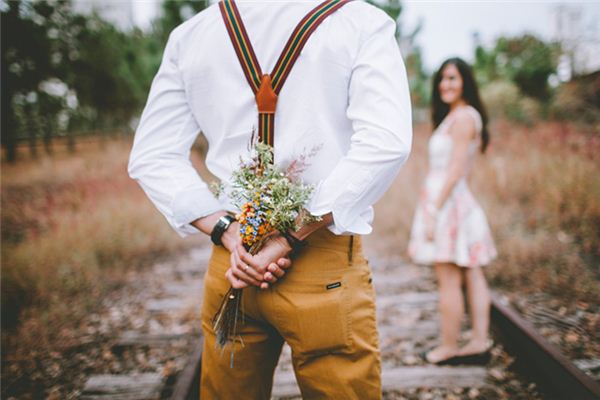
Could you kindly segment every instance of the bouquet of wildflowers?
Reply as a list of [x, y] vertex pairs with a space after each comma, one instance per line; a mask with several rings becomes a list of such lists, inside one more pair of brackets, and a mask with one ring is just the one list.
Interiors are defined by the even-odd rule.
[[[299, 174], [305, 170], [308, 158], [313, 156], [319, 148], [313, 148], [310, 153], [302, 155], [283, 170], [273, 165], [273, 148], [267, 144], [258, 142], [253, 146], [250, 160], [245, 162], [240, 158], [240, 168], [232, 174], [232, 190], [229, 195], [235, 204], [241, 211], [235, 216], [240, 225], [240, 234], [245, 248], [252, 255], [257, 254], [265, 243], [279, 231], [298, 230], [298, 224], [304, 225], [322, 219], [311, 215], [303, 209], [315, 187], [302, 183]], [[223, 348], [228, 341], [242, 340], [236, 335], [237, 324], [243, 322], [243, 310], [240, 310], [242, 290], [230, 288], [212, 322], [217, 335], [217, 344]], [[222, 186], [216, 189], [217, 194], [223, 190]], [[233, 364], [233, 348], [231, 358]]]

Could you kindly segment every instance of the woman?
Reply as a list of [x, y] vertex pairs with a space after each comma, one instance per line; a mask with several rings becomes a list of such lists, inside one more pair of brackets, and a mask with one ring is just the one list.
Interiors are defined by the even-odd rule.
[[[480, 100], [477, 87], [470, 67], [460, 58], [452, 58], [444, 62], [434, 77], [432, 91], [432, 118], [435, 129], [429, 141], [429, 170], [413, 223], [409, 245], [409, 254], [415, 263], [434, 265], [439, 287], [439, 306], [441, 325], [441, 345], [422, 355], [427, 362], [438, 364], [483, 363], [489, 359], [490, 343], [488, 337], [489, 323], [490, 295], [482, 268], [497, 256], [485, 214], [469, 189], [467, 179], [478, 150], [484, 153], [489, 141], [486, 112]], [[458, 346], [463, 309], [462, 282], [466, 283], [472, 328], [471, 340], [462, 347]]]

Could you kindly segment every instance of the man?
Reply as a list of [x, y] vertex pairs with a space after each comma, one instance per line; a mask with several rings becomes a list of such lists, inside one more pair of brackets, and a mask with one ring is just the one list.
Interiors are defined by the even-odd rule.
[[[173, 228], [182, 236], [198, 233], [212, 234], [215, 244], [205, 279], [202, 320], [205, 339], [201, 383], [202, 399], [270, 398], [273, 374], [284, 340], [291, 346], [296, 377], [304, 398], [345, 398], [368, 399], [381, 397], [380, 364], [373, 291], [368, 264], [362, 252], [360, 236], [372, 232], [373, 204], [384, 194], [408, 156], [412, 139], [410, 102], [405, 68], [395, 38], [395, 23], [384, 12], [362, 1], [352, 1], [332, 13], [312, 32], [278, 96], [275, 117], [274, 153], [275, 164], [284, 166], [314, 146], [321, 146], [301, 178], [317, 187], [305, 210], [323, 219], [291, 233], [292, 237], [278, 236], [253, 257], [242, 247], [238, 224], [222, 218], [229, 212], [238, 212], [226, 195], [216, 199], [188, 161], [190, 148], [200, 130], [210, 143], [205, 165], [227, 186], [242, 157], [248, 157], [248, 143], [257, 125], [257, 102], [245, 78], [243, 52], [232, 46], [238, 28], [227, 27], [224, 5], [213, 5], [176, 28], [170, 36], [135, 137], [128, 169]], [[237, 1], [237, 21], [248, 30], [243, 42], [250, 42], [262, 67], [274, 67], [296, 25], [312, 10], [322, 4], [318, 1]], [[234, 344], [235, 364], [216, 346], [212, 320], [228, 287], [243, 288], [244, 323], [239, 329], [243, 343]], [[288, 255], [298, 242], [308, 243], [291, 262]]]

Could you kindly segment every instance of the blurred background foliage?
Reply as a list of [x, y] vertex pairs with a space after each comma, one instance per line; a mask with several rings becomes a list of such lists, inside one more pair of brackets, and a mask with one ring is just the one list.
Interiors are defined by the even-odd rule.
[[64, 0], [50, 2], [17, 0], [2, 3], [2, 44], [1, 55], [3, 84], [2, 95], [2, 143], [9, 161], [16, 160], [15, 146], [19, 140], [45, 139], [46, 150], [51, 149], [50, 142], [53, 137], [121, 131], [130, 131], [145, 102], [152, 79], [159, 67], [165, 43], [171, 30], [185, 19], [184, 10], [201, 11], [205, 6], [205, 2], [191, 1], [165, 1], [162, 6], [163, 14], [146, 33], [137, 28], [124, 32], [95, 13], [77, 14], [70, 1]]
[[[47, 152], [51, 151], [50, 143], [55, 136], [67, 136], [72, 151], [76, 142], [73, 136], [132, 131], [146, 99], [152, 79], [160, 64], [163, 49], [169, 34], [173, 28], [206, 7], [207, 2], [191, 0], [163, 1], [160, 15], [145, 32], [135, 27], [124, 32], [94, 13], [78, 14], [69, 0], [45, 1], [14, 0], [2, 3], [2, 74], [3, 78], [2, 103], [2, 145], [9, 161], [16, 160], [15, 148], [18, 141], [29, 141], [34, 157], [37, 151], [34, 145], [38, 140], [43, 141]], [[598, 109], [598, 74], [573, 77], [570, 82], [559, 82], [556, 77], [560, 57], [568, 52], [561, 43], [544, 41], [530, 34], [514, 37], [498, 37], [494, 45], [486, 47], [477, 42], [473, 65], [492, 115], [529, 123], [540, 117], [579, 119], [596, 125], [600, 119]], [[417, 41], [421, 25], [408, 32], [401, 22], [402, 6], [399, 0], [376, 1], [368, 0], [389, 14], [398, 24], [397, 36], [406, 63], [415, 108], [427, 108], [430, 95], [430, 72], [424, 70], [420, 48]]]

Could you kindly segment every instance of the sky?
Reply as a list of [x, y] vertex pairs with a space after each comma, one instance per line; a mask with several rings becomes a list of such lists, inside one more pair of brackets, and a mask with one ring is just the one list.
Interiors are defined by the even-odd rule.
[[[600, 69], [600, 30], [597, 25], [600, 18], [600, 0], [592, 1], [562, 1], [447, 1], [404, 0], [402, 14], [400, 20], [404, 30], [409, 32], [422, 21], [422, 28], [417, 37], [417, 42], [421, 47], [425, 66], [430, 72], [438, 67], [445, 59], [457, 55], [471, 62], [474, 51], [473, 33], [477, 31], [484, 46], [491, 46], [498, 36], [512, 36], [528, 32], [547, 40], [556, 39], [558, 34], [558, 7], [562, 6], [578, 20], [576, 32], [571, 32], [571, 36], [586, 35], [585, 49], [582, 49], [590, 69]], [[567, 31], [564, 24], [563, 32]], [[563, 16], [568, 15], [563, 11]]]
[[[571, 15], [574, 22], [569, 24], [573, 28], [569, 35], [579, 44], [580, 64], [590, 71], [600, 69], [600, 30], [596, 21], [600, 21], [600, 0], [573, 1], [534, 1], [444, 0], [402, 0], [403, 9], [400, 20], [403, 31], [410, 32], [421, 22], [423, 27], [417, 37], [417, 42], [421, 47], [425, 67], [428, 72], [436, 70], [443, 60], [452, 56], [459, 56], [471, 62], [474, 51], [473, 33], [478, 31], [481, 42], [486, 46], [491, 46], [497, 37], [502, 35], [515, 36], [528, 32], [548, 41], [558, 37], [558, 7], [564, 7], [563, 16]], [[134, 13], [137, 24], [147, 25], [156, 12], [156, 2], [152, 0], [134, 0]], [[567, 31], [563, 24], [563, 32]]]

